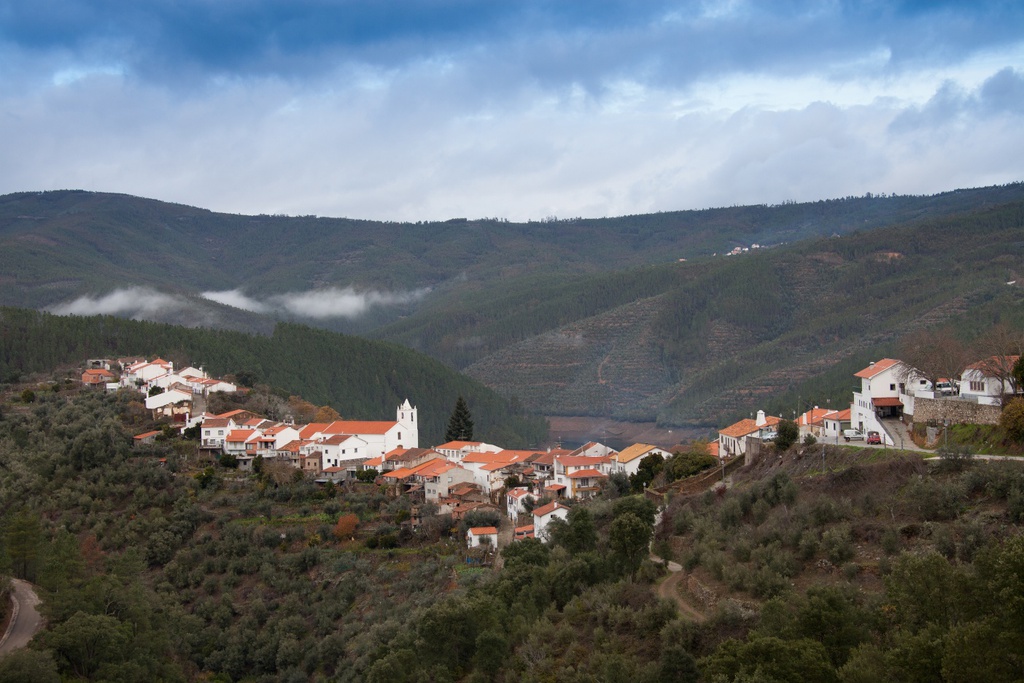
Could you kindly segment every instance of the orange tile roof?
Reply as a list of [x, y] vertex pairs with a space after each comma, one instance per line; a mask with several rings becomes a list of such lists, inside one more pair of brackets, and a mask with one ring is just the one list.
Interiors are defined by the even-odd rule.
[[719, 431], [720, 434], [729, 437], [739, 438], [758, 431], [764, 429], [777, 426], [781, 419], [774, 416], [766, 416], [766, 424], [759, 426], [756, 424], [756, 420], [748, 418], [742, 420]]
[[481, 446], [483, 442], [467, 441], [450, 441], [446, 443], [435, 447], [435, 450], [439, 449], [454, 450], [460, 450], [467, 447], [476, 447]]
[[254, 432], [254, 430], [231, 430], [226, 438], [226, 441], [233, 442], [245, 442]]
[[640, 443], [636, 443], [619, 452], [615, 458], [619, 463], [625, 463], [644, 456], [657, 447], [649, 444]]
[[150, 431], [136, 435], [133, 438], [137, 440], [140, 440], [158, 435], [161, 432], [158, 430], [154, 431]]
[[823, 409], [817, 407], [800, 415], [798, 419], [798, 424], [803, 425], [819, 424], [824, 418], [829, 416], [833, 411], [829, 409]]
[[542, 517], [551, 513], [558, 509], [569, 509], [569, 507], [556, 501], [550, 503], [539, 508], [534, 509], [533, 514], [536, 517]]
[[990, 357], [967, 366], [966, 369], [979, 371], [983, 373], [1012, 368], [1021, 356], [1014, 355], [1012, 356], [990, 356]]
[[322, 433], [329, 423], [310, 423], [300, 428], [299, 432], [302, 439], [310, 439], [317, 433]]
[[335, 421], [330, 424], [325, 431], [325, 433], [336, 434], [350, 434], [354, 435], [365, 434], [384, 434], [399, 423], [392, 421]]
[[470, 534], [471, 533], [475, 535], [490, 535], [497, 534], [497, 529], [494, 527], [475, 527], [468, 530]]
[[885, 358], [872, 364], [858, 372], [853, 376], [860, 378], [869, 379], [890, 368], [902, 362], [895, 359]]
[[607, 477], [607, 475], [595, 469], [583, 469], [585, 470], [579, 470], [565, 475], [571, 479], [597, 477]]
[[383, 478], [403, 479], [412, 475], [413, 471], [408, 468], [403, 467], [383, 474]]

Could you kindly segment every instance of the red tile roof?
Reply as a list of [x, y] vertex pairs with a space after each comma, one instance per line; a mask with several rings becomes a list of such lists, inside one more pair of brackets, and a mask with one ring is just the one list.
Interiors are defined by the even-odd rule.
[[566, 476], [572, 479], [594, 477], [607, 477], [607, 475], [595, 469], [583, 469], [567, 474]]
[[767, 429], [777, 426], [781, 419], [774, 416], [766, 416], [766, 424], [758, 426], [756, 420], [748, 418], [733, 424], [719, 431], [723, 436], [738, 438], [754, 433], [762, 429]]
[[384, 434], [399, 424], [393, 421], [334, 421], [323, 432], [333, 434], [349, 434], [353, 435], [366, 434]]
[[895, 359], [885, 358], [873, 363], [855, 374], [854, 376], [860, 378], [869, 379], [894, 366], [902, 362]]
[[568, 511], [569, 507], [556, 501], [554, 501], [539, 508], [535, 508], [532, 514], [536, 517], [543, 517], [559, 509], [564, 509]]

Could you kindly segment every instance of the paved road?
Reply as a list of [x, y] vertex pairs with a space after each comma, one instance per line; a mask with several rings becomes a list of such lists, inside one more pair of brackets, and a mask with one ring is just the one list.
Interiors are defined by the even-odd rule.
[[43, 624], [43, 620], [36, 607], [41, 602], [29, 583], [19, 579], [12, 579], [12, 597], [15, 613], [6, 633], [0, 639], [0, 657], [17, 649], [24, 647], [41, 628]]

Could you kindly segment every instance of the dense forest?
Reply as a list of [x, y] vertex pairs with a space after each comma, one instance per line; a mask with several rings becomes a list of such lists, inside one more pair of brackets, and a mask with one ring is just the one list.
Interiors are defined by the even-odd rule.
[[[191, 329], [162, 324], [127, 320], [109, 316], [59, 316], [6, 307], [0, 310], [0, 380], [15, 381], [22, 376], [48, 372], [54, 367], [79, 368], [86, 359], [135, 355], [167, 358], [179, 366], [200, 365], [216, 376], [243, 374], [253, 381], [280, 389], [286, 398], [292, 393], [320, 405], [328, 404], [348, 419], [393, 419], [395, 408], [407, 398], [419, 408], [421, 442], [429, 446], [441, 443], [448, 417], [460, 394], [470, 403], [479, 436], [509, 447], [537, 444], [547, 436], [544, 420], [527, 415], [512, 402], [434, 360], [394, 344], [372, 341], [290, 323], [279, 323], [270, 337], [219, 330]], [[65, 375], [79, 376], [69, 369]]]
[[[409, 531], [410, 503], [368, 483], [321, 488], [308, 481], [258, 472], [246, 475], [195, 460], [195, 443], [173, 436], [133, 451], [129, 435], [150, 419], [136, 395], [77, 391], [69, 387], [37, 392], [28, 402], [17, 386], [8, 386], [0, 417], [0, 571], [38, 584], [48, 625], [28, 649], [0, 660], [0, 681], [104, 680], [399, 681], [839, 681], [1014, 681], [1024, 676], [1022, 602], [1024, 574], [1024, 471], [1017, 462], [976, 463], [951, 450], [930, 467], [919, 459], [856, 448], [794, 448], [733, 472], [730, 489], [669, 493], [661, 516], [650, 498], [630, 495], [628, 480], [616, 477], [596, 500], [573, 508], [548, 545], [526, 540], [502, 550], [502, 568], [477, 564], [446, 518], [426, 509], [418, 532]], [[668, 573], [647, 557], [650, 540], [656, 553], [679, 563], [681, 571]]]

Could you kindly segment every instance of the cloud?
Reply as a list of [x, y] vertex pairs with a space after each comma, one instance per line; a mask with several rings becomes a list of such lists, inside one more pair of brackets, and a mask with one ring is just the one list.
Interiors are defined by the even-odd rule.
[[[1021, 117], [1024, 3], [754, 3], [741, 0], [690, 2], [498, 3], [475, 0], [355, 0], [343, 3], [280, 1], [135, 3], [84, 0], [57, 12], [53, 3], [13, 3], [0, 28], [0, 136], [5, 142], [5, 163], [0, 165], [0, 192], [70, 188], [129, 193], [228, 212], [306, 214], [409, 221], [491, 216], [522, 220], [547, 216], [599, 216], [883, 192], [932, 192], [1024, 178]], [[939, 157], [946, 176], [922, 168], [920, 160]], [[234, 300], [242, 308], [272, 303]]]
[[239, 289], [219, 292], [205, 292], [200, 296], [217, 302], [255, 312], [277, 312], [317, 319], [342, 317], [351, 318], [360, 316], [372, 307], [408, 304], [423, 298], [430, 290], [426, 288], [405, 292], [358, 291], [351, 287], [343, 288], [329, 288], [270, 296], [264, 302], [245, 295]]
[[232, 290], [203, 292], [199, 295], [204, 298], [232, 307], [258, 313], [264, 313], [269, 311], [271, 307], [264, 303], [247, 296], [239, 289]]
[[100, 297], [83, 296], [69, 302], [52, 306], [46, 310], [57, 315], [126, 315], [133, 318], [144, 318], [159, 314], [180, 310], [188, 306], [187, 302], [182, 298], [158, 292], [149, 288], [133, 287], [134, 288], [118, 289]]

